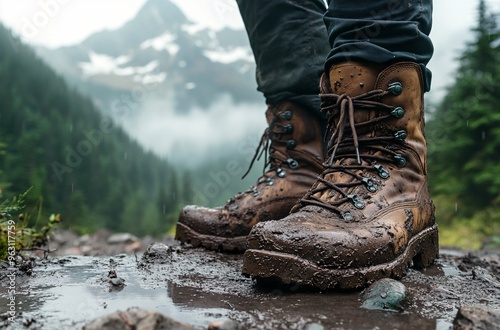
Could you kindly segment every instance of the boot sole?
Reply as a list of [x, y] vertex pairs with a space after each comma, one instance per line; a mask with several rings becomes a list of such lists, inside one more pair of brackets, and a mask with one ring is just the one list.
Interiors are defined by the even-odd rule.
[[439, 254], [437, 224], [424, 230], [412, 238], [404, 252], [391, 262], [368, 267], [345, 269], [330, 269], [322, 268], [311, 262], [294, 255], [271, 251], [251, 249], [247, 250], [244, 255], [243, 275], [250, 276], [262, 281], [271, 280], [277, 280], [284, 284], [297, 284], [322, 290], [333, 289], [358, 289], [366, 286], [379, 279], [389, 277], [398, 279], [405, 275], [412, 262], [415, 267], [424, 268], [432, 264]]
[[177, 225], [175, 238], [181, 242], [190, 244], [195, 247], [203, 247], [210, 250], [216, 251], [233, 252], [242, 253], [246, 250], [247, 244], [247, 236], [227, 237], [223, 237], [204, 234], [199, 233], [187, 226], [179, 222]]

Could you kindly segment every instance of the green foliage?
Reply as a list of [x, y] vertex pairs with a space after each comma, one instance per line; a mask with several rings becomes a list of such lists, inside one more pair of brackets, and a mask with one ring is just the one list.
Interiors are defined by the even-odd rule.
[[[31, 188], [23, 194], [13, 197], [12, 199], [3, 201], [0, 205], [0, 260], [7, 260], [14, 264], [14, 257], [20, 252], [24, 250], [29, 250], [41, 247], [47, 242], [49, 235], [55, 226], [61, 219], [59, 214], [52, 214], [49, 218], [48, 222], [39, 230], [26, 226], [31, 215], [24, 213], [19, 213], [26, 208], [26, 200]], [[36, 219], [39, 220], [41, 216], [39, 212]], [[16, 218], [17, 214], [17, 220], [13, 220]]]
[[[26, 201], [28, 205], [43, 205], [42, 218], [47, 217], [56, 210], [61, 213], [64, 219], [63, 225], [83, 233], [104, 227], [113, 230], [129, 231], [134, 233], [160, 235], [167, 232], [176, 222], [178, 210], [184, 202], [177, 171], [165, 160], [145, 150], [109, 119], [102, 116], [89, 98], [84, 97], [71, 88], [35, 55], [33, 51], [11, 36], [10, 32], [0, 25], [0, 130], [3, 143], [0, 148], [6, 152], [0, 159], [0, 182], [6, 181], [10, 185], [0, 184], [0, 189], [8, 199], [29, 187], [33, 188]], [[31, 218], [26, 225], [35, 227], [37, 218]]]
[[500, 163], [499, 159], [500, 143], [500, 113], [497, 108], [500, 103], [500, 32], [495, 14], [490, 14], [484, 1], [480, 1], [477, 27], [474, 29], [475, 38], [467, 47], [460, 59], [460, 66], [455, 81], [427, 124], [429, 148], [429, 172], [432, 192], [437, 208], [437, 218], [443, 229], [442, 241], [446, 244], [460, 244], [469, 247], [479, 247], [482, 241], [499, 234], [500, 212]]

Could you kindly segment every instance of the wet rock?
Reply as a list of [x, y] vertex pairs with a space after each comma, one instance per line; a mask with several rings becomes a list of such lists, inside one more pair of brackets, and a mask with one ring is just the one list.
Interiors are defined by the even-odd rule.
[[28, 328], [32, 326], [32, 325], [36, 323], [36, 320], [34, 318], [31, 317], [23, 319], [22, 323], [24, 327]]
[[171, 261], [172, 257], [172, 253], [173, 251], [171, 247], [164, 244], [156, 242], [150, 245], [146, 250], [143, 255], [141, 259], [142, 262], [151, 263], [167, 263]]
[[103, 282], [110, 283], [113, 287], [122, 288], [125, 286], [125, 280], [117, 275], [116, 271], [113, 269], [109, 271], [107, 277], [102, 279]]
[[156, 330], [162, 329], [177, 330], [198, 330], [201, 328], [196, 328], [176, 321], [158, 312], [139, 308], [140, 307], [132, 307], [124, 311], [119, 311], [99, 318], [89, 323], [82, 328], [85, 330]]
[[500, 289], [500, 282], [495, 278], [485, 269], [478, 266], [475, 266], [472, 270], [473, 279], [481, 281], [488, 285], [497, 289]]
[[135, 236], [129, 233], [116, 233], [118, 234], [113, 234], [107, 239], [107, 243], [112, 245], [117, 244], [131, 244], [139, 241], [139, 239]]
[[468, 253], [462, 257], [460, 262], [458, 268], [463, 271], [470, 271], [476, 267], [480, 267], [486, 269], [491, 273], [495, 275], [500, 275], [500, 252], [497, 248], [497, 250], [483, 250], [471, 252]]
[[500, 329], [500, 310], [496, 310], [490, 309], [486, 307], [478, 307], [469, 306], [465, 307], [461, 307], [458, 311], [456, 316], [453, 322], [453, 329], [460, 330], [485, 329]]
[[232, 320], [228, 319], [224, 320], [222, 320], [216, 321], [211, 324], [208, 326], [208, 330], [240, 330], [243, 328], [238, 323]]
[[406, 288], [404, 284], [398, 281], [388, 278], [384, 278], [374, 283], [362, 293], [362, 298], [363, 302], [362, 307], [368, 309], [373, 309], [392, 310], [396, 311], [401, 310], [401, 304], [404, 300], [406, 295]]
[[88, 256], [92, 255], [93, 249], [93, 247], [89, 245], [85, 245], [80, 248], [80, 253], [83, 255]]

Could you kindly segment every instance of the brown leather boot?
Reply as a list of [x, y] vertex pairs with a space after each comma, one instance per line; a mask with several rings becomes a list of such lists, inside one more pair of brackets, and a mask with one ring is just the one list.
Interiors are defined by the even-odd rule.
[[434, 218], [434, 206], [429, 196], [426, 165], [426, 141], [424, 135], [423, 100], [423, 79], [421, 70], [416, 63], [397, 63], [384, 69], [350, 62], [332, 67], [328, 79], [322, 78], [322, 110], [329, 115], [330, 143], [324, 170], [312, 188], [286, 218], [256, 225], [248, 237], [248, 249], [245, 253], [243, 273], [258, 278], [277, 278], [286, 283], [297, 283], [323, 289], [338, 288], [358, 288], [384, 277], [401, 278], [412, 263], [417, 266], [429, 266], [438, 255], [438, 233]]
[[324, 158], [321, 126], [317, 116], [294, 104], [286, 102], [274, 107], [270, 106], [266, 112], [267, 121], [269, 126], [262, 137], [261, 146], [257, 149], [256, 157], [262, 146], [265, 153], [269, 145], [269, 170], [263, 174], [256, 184], [248, 190], [233, 197], [223, 206], [215, 208], [209, 208], [194, 206], [186, 206], [181, 212], [176, 231], [176, 239], [197, 246], [202, 246], [212, 250], [235, 251], [244, 251], [246, 247], [246, 238], [251, 229], [256, 223], [273, 219], [280, 219], [288, 215], [291, 209], [304, 195], [311, 187], [322, 170], [322, 162]]

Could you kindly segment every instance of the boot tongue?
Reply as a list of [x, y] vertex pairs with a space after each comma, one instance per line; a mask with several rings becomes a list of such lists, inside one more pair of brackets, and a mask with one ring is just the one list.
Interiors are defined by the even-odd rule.
[[348, 62], [332, 66], [329, 73], [329, 79], [331, 88], [334, 94], [340, 95], [345, 94], [352, 97], [362, 94], [375, 89], [375, 87], [378, 75], [382, 70], [382, 66], [363, 64], [356, 62]]
[[[345, 94], [351, 97], [354, 97], [366, 93], [375, 89], [378, 77], [383, 68], [375, 65], [370, 65], [353, 62], [347, 62], [341, 64], [332, 66], [329, 73], [329, 81], [331, 90], [333, 94], [341, 95]], [[326, 175], [325, 179], [330, 182], [334, 182], [337, 184], [346, 184], [356, 180], [354, 176], [340, 172], [336, 172]], [[324, 192], [317, 194], [316, 197], [331, 202], [345, 198], [341, 195], [335, 192], [332, 196], [328, 190]], [[359, 112], [355, 111], [355, 123], [368, 121], [375, 116], [375, 113], [365, 111]], [[356, 159], [352, 158], [344, 158], [338, 163], [344, 165], [358, 165]], [[371, 131], [365, 132], [360, 130], [357, 134], [365, 134], [372, 135]], [[344, 190], [350, 194], [354, 188]], [[359, 170], [356, 174], [361, 175], [363, 171]], [[361, 165], [368, 165], [363, 160]]]

